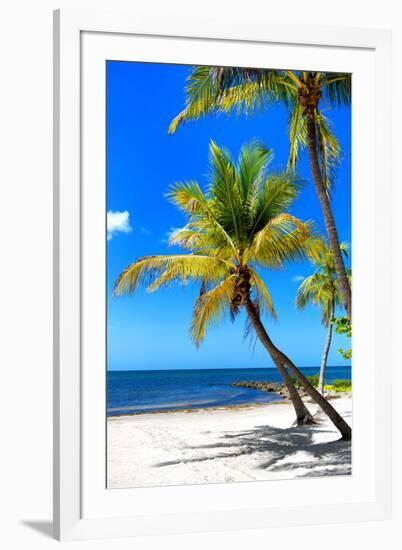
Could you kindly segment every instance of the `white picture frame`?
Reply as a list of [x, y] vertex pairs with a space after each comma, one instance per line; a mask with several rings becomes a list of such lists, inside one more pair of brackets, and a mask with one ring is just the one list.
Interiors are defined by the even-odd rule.
[[[279, 24], [260, 20], [246, 25], [239, 20], [204, 18], [160, 18], [94, 11], [58, 10], [54, 16], [54, 238], [55, 242], [54, 375], [54, 535], [59, 540], [258, 528], [274, 526], [373, 520], [391, 517], [391, 424], [382, 419], [391, 417], [391, 267], [391, 250], [386, 237], [391, 233], [391, 136], [390, 79], [391, 35], [386, 31]], [[104, 264], [104, 164], [104, 59], [123, 59], [214, 64], [250, 65], [251, 50], [256, 66], [261, 66], [261, 56], [270, 51], [270, 64], [292, 62], [292, 69], [302, 62], [307, 70], [311, 66], [354, 73], [353, 100], [353, 157], [354, 323], [354, 414], [353, 475], [347, 478], [175, 487], [106, 490], [104, 480], [105, 456], [104, 382], [104, 346], [99, 340], [104, 332], [104, 275], [94, 276]]]

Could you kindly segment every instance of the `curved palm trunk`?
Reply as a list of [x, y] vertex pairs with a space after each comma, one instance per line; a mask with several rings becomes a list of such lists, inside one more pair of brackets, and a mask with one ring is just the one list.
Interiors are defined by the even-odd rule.
[[296, 378], [308, 394], [328, 416], [332, 422], [340, 432], [343, 439], [350, 440], [352, 432], [350, 427], [340, 415], [332, 406], [308, 381], [288, 357], [275, 346], [269, 337], [253, 304], [250, 298], [245, 298], [245, 305], [247, 312], [259, 338], [264, 346], [268, 351], [276, 366], [287, 367]]
[[279, 355], [273, 345], [269, 347], [269, 343], [266, 340], [268, 336], [261, 321], [258, 313], [250, 299], [246, 299], [245, 303], [246, 309], [255, 330], [261, 342], [268, 351], [286, 386], [296, 414], [296, 422], [297, 426], [315, 423], [314, 419], [302, 400], [290, 376], [285, 367], [284, 367]]
[[332, 253], [333, 254], [337, 278], [349, 320], [352, 318], [351, 290], [342, 256], [338, 235], [328, 195], [325, 188], [318, 159], [316, 125], [314, 112], [311, 108], [306, 111], [307, 141], [311, 171], [316, 191], [321, 207]]
[[318, 390], [322, 395], [324, 392], [324, 382], [326, 365], [332, 338], [333, 323], [331, 322], [332, 316], [333, 318], [334, 308], [332, 304], [331, 311], [331, 318], [328, 324], [327, 335], [325, 346], [322, 358], [320, 369], [319, 378]]
[[296, 425], [298, 426], [310, 424], [314, 424], [315, 422], [312, 415], [305, 405], [300, 396], [294, 384], [287, 371], [279, 361], [277, 362], [274, 361], [277, 368], [286, 386], [296, 414]]

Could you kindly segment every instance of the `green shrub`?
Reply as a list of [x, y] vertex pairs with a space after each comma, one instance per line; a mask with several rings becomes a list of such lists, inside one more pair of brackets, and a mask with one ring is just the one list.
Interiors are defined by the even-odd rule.
[[[336, 333], [344, 335], [348, 338], [351, 338], [352, 334], [352, 329], [349, 318], [347, 316], [332, 319], [332, 323], [334, 324]], [[337, 350], [343, 357], [345, 359], [350, 359], [352, 356], [352, 348], [345, 350], [341, 348]]]
[[351, 380], [343, 379], [335, 379], [332, 384], [334, 387], [347, 386], [351, 386]]
[[307, 376], [306, 377], [307, 379], [310, 383], [312, 385], [315, 387], [318, 387], [319, 381], [319, 374], [317, 373], [318, 374]]
[[346, 380], [340, 379], [338, 380], [334, 380], [332, 384], [333, 385], [333, 389], [337, 392], [344, 392], [351, 391], [352, 385], [351, 380]]
[[[310, 383], [312, 385], [315, 387], [318, 387], [319, 379], [319, 373], [317, 373], [317, 374], [309, 376], [306, 376], [306, 378]], [[300, 388], [301, 387], [299, 382], [295, 376], [294, 375], [290, 375], [290, 377], [292, 381], [296, 388]]]
[[290, 378], [295, 387], [298, 388], [300, 387], [300, 384], [297, 379], [294, 375], [290, 375]]

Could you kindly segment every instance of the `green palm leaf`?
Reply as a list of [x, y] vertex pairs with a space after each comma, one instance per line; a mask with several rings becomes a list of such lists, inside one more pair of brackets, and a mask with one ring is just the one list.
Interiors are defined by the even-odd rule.
[[294, 171], [301, 151], [307, 146], [307, 130], [305, 117], [303, 115], [303, 108], [297, 101], [294, 105], [290, 113], [288, 128], [290, 148], [288, 162], [288, 169]]
[[[169, 133], [174, 133], [180, 123], [191, 120], [196, 120], [209, 113], [232, 112], [251, 114], [256, 110], [261, 110], [281, 101], [290, 111], [288, 127], [290, 148], [288, 162], [288, 170], [294, 170], [301, 152], [307, 145], [306, 123], [302, 104], [299, 100], [299, 92], [306, 88], [308, 80], [312, 78], [322, 93], [322, 101], [327, 109], [329, 106], [340, 107], [351, 104], [351, 75], [346, 73], [316, 72], [284, 70], [194, 66], [185, 88], [186, 100], [185, 109], [173, 120], [169, 128]], [[336, 171], [340, 158], [340, 146], [321, 108], [316, 109], [316, 118], [317, 144], [324, 184], [329, 192], [334, 182]]]
[[336, 169], [341, 161], [341, 149], [338, 141], [332, 130], [329, 120], [321, 113], [317, 113], [316, 118], [318, 141], [318, 149], [320, 157], [321, 170], [324, 183], [329, 193], [333, 186], [336, 174]]
[[211, 141], [210, 148], [210, 171], [205, 192], [196, 181], [173, 184], [167, 195], [170, 200], [184, 215], [186, 222], [184, 226], [172, 232], [168, 244], [183, 247], [188, 253], [144, 257], [139, 259], [122, 272], [116, 282], [114, 291], [116, 295], [133, 293], [141, 283], [151, 292], [173, 283], [184, 285], [191, 281], [201, 285], [201, 293], [194, 306], [191, 335], [198, 346], [204, 338], [206, 329], [226, 311], [235, 315], [248, 295], [258, 303], [259, 310], [276, 318], [273, 302], [265, 283], [258, 273], [259, 266], [273, 268], [282, 267], [284, 262], [310, 254], [311, 223], [301, 221], [287, 211], [297, 197], [301, 184], [295, 175], [283, 172], [266, 174], [273, 155], [260, 142], [252, 142], [241, 149], [238, 162], [234, 163], [229, 152]]
[[187, 99], [185, 109], [174, 118], [170, 124], [168, 132], [173, 134], [177, 129], [178, 125], [186, 120], [199, 118], [206, 115], [210, 110], [212, 102], [216, 99], [216, 89], [214, 85], [213, 71], [211, 67], [201, 66], [196, 66], [188, 78], [185, 90]]
[[236, 267], [231, 262], [212, 256], [204, 256], [193, 254], [186, 255], [174, 255], [150, 256], [141, 258], [126, 268], [117, 279], [114, 289], [114, 294], [119, 295], [134, 292], [140, 284], [145, 284], [149, 291], [154, 291], [162, 285], [177, 280], [184, 285], [190, 279], [213, 281], [230, 273]]
[[264, 282], [255, 270], [250, 268], [251, 278], [251, 284], [255, 287], [256, 291], [256, 298], [259, 306], [259, 310], [262, 310], [270, 314], [272, 318], [277, 319], [277, 314], [276, 314], [271, 296]]
[[207, 292], [201, 294], [199, 298], [195, 302], [190, 330], [191, 336], [193, 340], [198, 347], [205, 337], [205, 331], [214, 321], [218, 321], [224, 312], [230, 307], [232, 300], [236, 282], [236, 275], [230, 275], [221, 282], [215, 287]]
[[[314, 272], [303, 280], [298, 289], [296, 299], [296, 306], [302, 310], [310, 303], [320, 308], [322, 315], [322, 322], [326, 327], [331, 322], [331, 318], [334, 305], [340, 305], [342, 302], [336, 275], [335, 265], [332, 253], [326, 242], [322, 239], [312, 238], [307, 244], [307, 253], [315, 269]], [[348, 254], [348, 247], [347, 243], [341, 243], [341, 249], [346, 258]]]

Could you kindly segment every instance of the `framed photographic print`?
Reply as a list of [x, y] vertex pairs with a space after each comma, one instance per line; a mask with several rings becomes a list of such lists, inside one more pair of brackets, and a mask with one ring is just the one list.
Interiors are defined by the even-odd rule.
[[75, 11], [55, 12], [55, 496], [55, 537], [65, 539], [222, 530], [388, 518], [390, 514], [391, 323], [390, 246], [390, 35], [387, 31], [312, 27], [204, 19], [164, 19]]

